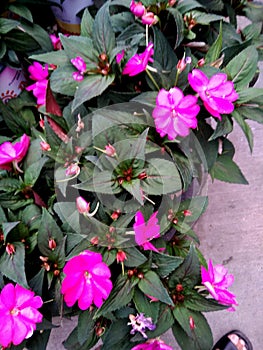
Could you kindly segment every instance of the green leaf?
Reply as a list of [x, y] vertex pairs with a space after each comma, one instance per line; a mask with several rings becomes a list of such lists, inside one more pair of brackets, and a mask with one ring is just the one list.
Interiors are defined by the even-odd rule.
[[147, 259], [145, 255], [141, 253], [138, 249], [134, 247], [129, 247], [131, 248], [126, 248], [125, 251], [127, 258], [128, 259], [124, 261], [124, 265], [128, 267], [137, 267], [141, 265], [147, 261]]
[[68, 57], [64, 51], [62, 50], [58, 50], [60, 51], [53, 51], [41, 54], [37, 54], [29, 56], [29, 59], [47, 63], [49, 64], [53, 64], [57, 66], [63, 66], [67, 64], [68, 62]]
[[95, 327], [95, 322], [93, 319], [94, 312], [89, 311], [91, 310], [82, 311], [78, 318], [78, 325], [77, 329], [78, 329], [77, 335], [78, 333], [78, 340], [81, 345], [82, 345], [91, 337]]
[[[242, 89], [238, 94], [238, 98], [237, 103], [242, 106], [244, 104], [255, 99], [259, 98], [259, 97], [263, 98], [263, 88], [249, 88], [245, 89]], [[238, 111], [238, 108], [236, 108], [235, 111]]]
[[129, 337], [129, 332], [130, 330], [128, 326], [127, 328], [127, 319], [120, 319], [122, 320], [117, 320], [113, 322], [110, 326], [108, 331], [103, 339], [103, 344], [101, 348], [101, 350], [114, 350], [118, 349], [125, 350], [130, 350], [131, 348]]
[[161, 336], [168, 330], [171, 328], [174, 323], [174, 318], [171, 309], [171, 307], [165, 304], [161, 303], [158, 317], [156, 324], [156, 329], [150, 332], [149, 335], [153, 338]]
[[4, 237], [5, 242], [7, 239], [7, 237], [10, 231], [20, 223], [20, 221], [15, 221], [17, 222], [2, 222], [2, 229]]
[[19, 22], [11, 19], [1, 18], [0, 19], [0, 33], [2, 34], [6, 34], [15, 28], [20, 24]]
[[93, 29], [93, 43], [95, 48], [99, 54], [105, 53], [110, 59], [110, 63], [114, 57], [111, 57], [111, 53], [115, 46], [115, 35], [111, 24], [109, 10], [109, 3], [105, 3], [100, 9], [97, 14], [95, 18]]
[[186, 296], [184, 300], [184, 306], [189, 309], [192, 310], [202, 312], [208, 312], [224, 310], [229, 307], [221, 304], [220, 304], [215, 300], [211, 298], [206, 298], [202, 296], [198, 293], [194, 291], [187, 295]]
[[111, 312], [119, 309], [124, 306], [125, 306], [130, 302], [133, 297], [134, 291], [134, 282], [133, 282], [125, 276], [120, 275], [114, 284], [113, 290], [112, 290], [110, 295], [103, 304], [98, 310], [95, 315], [96, 318]]
[[172, 193], [176, 192], [182, 189], [182, 185], [180, 176], [176, 166], [173, 162], [163, 159], [154, 158], [147, 160], [146, 165], [146, 170], [147, 178], [140, 183], [144, 192], [148, 194], [155, 195], [165, 194]]
[[205, 211], [208, 205], [208, 197], [206, 196], [195, 196], [197, 197], [192, 197], [188, 199], [181, 202], [178, 211], [188, 210], [192, 213], [190, 214], [192, 215], [184, 217], [184, 221], [189, 222], [195, 222]]
[[237, 164], [236, 164], [228, 154], [223, 154], [218, 156], [217, 160], [210, 171], [210, 176], [211, 174], [212, 179], [217, 179], [226, 182], [240, 184], [248, 184], [248, 183]]
[[151, 300], [138, 289], [136, 287], [133, 300], [135, 304], [136, 308], [139, 313], [143, 313], [147, 317], [151, 317], [153, 321], [153, 323], [156, 323], [158, 318], [160, 307], [160, 303], [158, 302], [151, 302]]
[[73, 65], [68, 64], [57, 68], [52, 73], [50, 77], [50, 83], [51, 89], [54, 93], [55, 92], [69, 96], [74, 96], [76, 89], [78, 86], [78, 82], [73, 79], [72, 74], [75, 70], [73, 66]]
[[173, 302], [170, 297], [168, 293], [166, 288], [164, 286], [159, 277], [156, 273], [152, 271], [149, 271], [144, 274], [144, 278], [139, 281], [138, 286], [141, 291], [145, 294], [149, 295], [156, 298], [164, 303], [168, 304], [169, 305], [173, 305]]
[[12, 178], [4, 178], [0, 180], [0, 190], [8, 193], [13, 192], [20, 189], [21, 187], [21, 183], [18, 179]]
[[243, 89], [241, 88], [247, 87], [249, 83], [255, 75], [257, 68], [258, 57], [258, 53], [255, 46], [249, 46], [243, 50], [230, 61], [227, 65], [225, 69], [230, 78], [233, 82], [238, 91]]
[[220, 22], [220, 25], [219, 34], [217, 38], [211, 46], [208, 51], [205, 57], [206, 65], [215, 61], [219, 58], [221, 50], [222, 50], [223, 37], [222, 32], [222, 22]]
[[161, 253], [157, 254], [153, 254], [153, 260], [156, 265], [157, 265], [157, 269], [156, 271], [161, 278], [165, 278], [181, 264], [183, 260], [181, 257], [175, 257], [164, 254], [159, 254]]
[[195, 11], [192, 11], [192, 15], [197, 23], [199, 24], [206, 25], [210, 25], [211, 22], [224, 20], [224, 16], [222, 16], [214, 14], [208, 14], [197, 10], [193, 10]]
[[184, 38], [184, 23], [182, 15], [176, 8], [168, 7], [167, 10], [174, 20], [176, 25], [176, 35], [175, 48], [178, 47]]
[[197, 8], [203, 8], [204, 6], [199, 2], [195, 0], [184, 0], [183, 2], [179, 2], [177, 6], [177, 9], [183, 14]]
[[43, 268], [41, 268], [39, 272], [29, 281], [29, 285], [32, 289], [37, 295], [42, 296], [43, 284], [46, 271], [43, 266]]
[[112, 172], [110, 171], [102, 171], [94, 170], [94, 174], [92, 179], [88, 180], [77, 185], [75, 185], [72, 187], [79, 189], [85, 190], [91, 192], [103, 193], [108, 194], [118, 193], [121, 192], [121, 188], [117, 186], [113, 178], [112, 177]]
[[47, 32], [39, 25], [35, 23], [33, 25], [31, 24], [27, 24], [23, 22], [19, 24], [19, 29], [26, 33], [27, 34], [35, 40], [38, 44], [43, 52], [48, 52], [53, 50], [53, 47], [51, 41]]
[[232, 112], [232, 115], [235, 120], [241, 128], [245, 135], [248, 142], [251, 154], [253, 151], [253, 133], [250, 127], [245, 121], [243, 117], [239, 114], [239, 110], [237, 109]]
[[100, 75], [92, 75], [85, 77], [83, 81], [78, 85], [74, 98], [72, 105], [72, 111], [76, 110], [76, 108], [83, 104], [83, 103], [92, 99], [92, 98], [102, 94], [107, 88], [114, 80], [115, 79], [115, 75], [111, 74], [111, 75], [104, 76]]
[[124, 181], [121, 186], [127, 191], [142, 205], [143, 205], [144, 201], [144, 199], [141, 192], [140, 180], [139, 179], [135, 179], [129, 182]]
[[20, 4], [10, 4], [8, 9], [17, 15], [23, 18], [24, 18], [30, 22], [33, 23], [33, 18], [31, 13], [28, 7], [24, 6]]
[[[64, 250], [63, 252], [64, 244], [64, 236], [56, 222], [46, 209], [43, 208], [42, 218], [38, 233], [38, 246], [41, 253], [46, 256], [52, 261], [63, 264], [65, 257]], [[56, 243], [56, 249], [51, 250], [49, 246], [49, 240], [53, 239]]]
[[[211, 330], [205, 318], [201, 313], [191, 310], [189, 310], [183, 306], [178, 306], [174, 308], [173, 313], [174, 316], [183, 330], [188, 336], [190, 339], [191, 347], [186, 349], [197, 350], [201, 349], [204, 350], [210, 350], [213, 344], [213, 339]], [[192, 331], [189, 323], [190, 317], [192, 317], [194, 321], [195, 327]], [[180, 337], [178, 340], [180, 341]]]
[[28, 185], [33, 186], [37, 180], [43, 167], [48, 160], [48, 158], [46, 157], [42, 157], [36, 162], [27, 167], [25, 171], [24, 180], [25, 184]]
[[24, 244], [23, 244], [19, 242], [15, 242], [11, 244], [13, 244], [15, 248], [15, 253], [10, 255], [5, 252], [2, 256], [0, 260], [0, 272], [5, 276], [15, 282], [26, 288], [28, 288], [25, 271], [25, 249]]
[[214, 132], [210, 137], [208, 141], [214, 140], [222, 136], [224, 136], [232, 132], [233, 128], [233, 123], [230, 117], [226, 115], [222, 115], [222, 120], [218, 120], [216, 128]]
[[87, 8], [84, 11], [83, 16], [82, 14], [81, 27], [81, 36], [83, 36], [87, 37], [92, 38], [93, 30], [94, 20], [89, 11], [87, 6]]
[[191, 245], [188, 254], [182, 264], [174, 271], [170, 277], [169, 282], [170, 289], [171, 288], [175, 288], [177, 284], [184, 284], [182, 285], [189, 287], [187, 288], [192, 288], [200, 282], [201, 274], [200, 269], [200, 265], [198, 257], [196, 250], [192, 244]]

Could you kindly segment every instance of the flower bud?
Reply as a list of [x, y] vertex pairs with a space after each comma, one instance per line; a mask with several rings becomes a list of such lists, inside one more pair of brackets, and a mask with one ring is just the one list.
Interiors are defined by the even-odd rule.
[[73, 163], [69, 165], [66, 170], [66, 176], [70, 176], [79, 174], [80, 170], [80, 167], [75, 163]]
[[189, 317], [189, 323], [191, 331], [192, 330], [195, 328], [195, 324], [194, 320], [192, 316]]
[[99, 243], [99, 239], [98, 236], [94, 236], [93, 239], [92, 237], [90, 241], [92, 245], [97, 245]]
[[105, 146], [105, 154], [111, 157], [115, 157], [116, 155], [116, 149], [110, 144], [109, 144]]
[[176, 287], [176, 291], [178, 292], [182, 292], [183, 290], [184, 289], [182, 284], [177, 284]]
[[76, 205], [77, 209], [80, 214], [89, 213], [90, 209], [90, 203], [86, 202], [86, 200], [82, 197], [80, 196], [76, 198]]
[[146, 10], [144, 6], [141, 2], [137, 2], [137, 3], [133, 0], [132, 0], [130, 4], [130, 10], [136, 17], [140, 17], [144, 14]]
[[46, 142], [45, 141], [41, 141], [40, 144], [41, 150], [44, 151], [51, 151], [51, 149], [50, 145]]
[[118, 219], [121, 213], [122, 212], [118, 209], [119, 210], [114, 211], [111, 216], [112, 220], [114, 220], [114, 221]]
[[121, 263], [125, 260], [127, 260], [127, 256], [125, 252], [121, 250], [119, 250], [116, 255], [116, 257], [117, 263]]
[[51, 249], [53, 251], [54, 251], [57, 245], [55, 240], [52, 238], [51, 239], [50, 238], [48, 243], [49, 249]]
[[158, 16], [157, 16], [152, 12], [148, 12], [146, 13], [141, 17], [142, 21], [142, 23], [147, 25], [151, 26], [157, 23], [159, 20]]
[[15, 254], [15, 246], [13, 244], [9, 243], [7, 243], [6, 247], [6, 251], [8, 255], [12, 255]]
[[171, 7], [175, 4], [177, 0], [169, 0], [168, 3], [169, 6]]
[[197, 62], [198, 67], [199, 66], [200, 67], [204, 66], [205, 62], [205, 59], [203, 58], [201, 59]]
[[191, 216], [192, 214], [193, 213], [189, 210], [184, 210], [183, 212], [184, 216]]

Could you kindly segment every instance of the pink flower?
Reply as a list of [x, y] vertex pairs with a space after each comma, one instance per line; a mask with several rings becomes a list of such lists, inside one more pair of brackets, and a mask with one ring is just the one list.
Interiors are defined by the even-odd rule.
[[228, 114], [233, 112], [234, 108], [233, 102], [238, 99], [238, 95], [234, 89], [234, 85], [232, 81], [227, 81], [227, 75], [223, 73], [218, 73], [214, 75], [209, 79], [201, 70], [195, 69], [188, 76], [189, 83], [193, 90], [197, 92], [202, 100], [203, 100], [204, 106], [211, 115], [220, 119], [221, 121], [221, 114]]
[[157, 132], [163, 137], [167, 134], [170, 140], [176, 139], [177, 135], [185, 137], [189, 134], [189, 128], [197, 128], [197, 121], [196, 117], [199, 112], [200, 108], [197, 104], [197, 97], [190, 95], [184, 96], [182, 91], [179, 88], [175, 87], [168, 91], [164, 89], [160, 90], [157, 96], [156, 102], [157, 106], [154, 108], [152, 116], [154, 117]]
[[116, 60], [117, 64], [121, 64], [120, 63], [122, 60], [124, 56], [125, 52], [123, 49], [120, 53], [116, 54]]
[[110, 144], [109, 144], [105, 146], [105, 153], [107, 156], [114, 157], [116, 156], [116, 149]]
[[202, 283], [213, 297], [216, 300], [220, 303], [226, 305], [238, 305], [236, 298], [234, 294], [227, 290], [228, 287], [231, 286], [234, 280], [234, 276], [228, 273], [227, 269], [222, 265], [217, 265], [213, 266], [212, 262], [210, 259], [207, 271], [202, 265], [201, 268]]
[[45, 64], [45, 66], [43, 66], [38, 62], [33, 62], [33, 64], [29, 66], [28, 70], [30, 74], [29, 78], [35, 81], [39, 81], [43, 80], [47, 78], [49, 74], [48, 71], [48, 64]]
[[137, 2], [137, 3], [133, 0], [132, 0], [130, 4], [130, 10], [136, 17], [140, 17], [144, 14], [146, 10], [144, 6], [141, 2]]
[[37, 98], [37, 102], [38, 106], [45, 105], [46, 103], [46, 93], [48, 84], [48, 80], [46, 79], [45, 79], [41, 81], [38, 81], [34, 84], [31, 85], [26, 88], [27, 91], [33, 91], [33, 95]]
[[90, 209], [90, 203], [86, 201], [83, 197], [80, 196], [76, 198], [76, 205], [77, 209], [80, 214], [89, 213]]
[[93, 302], [98, 308], [103, 304], [103, 300], [107, 299], [112, 289], [112, 283], [110, 279], [111, 275], [110, 269], [108, 267], [102, 260], [102, 255], [85, 249], [85, 251], [69, 260], [66, 264], [63, 270], [66, 276], [62, 282], [61, 293], [64, 294], [64, 299], [67, 305], [70, 307], [74, 305], [76, 301], [78, 301], [78, 305], [81, 310], [85, 310], [89, 308]]
[[135, 232], [135, 240], [138, 245], [142, 246], [144, 250], [154, 250], [152, 251], [158, 252], [159, 250], [151, 243], [150, 242], [152, 239], [160, 237], [160, 226], [158, 225], [157, 212], [153, 213], [147, 223], [146, 224], [142, 213], [142, 212], [138, 211], [135, 216], [135, 222], [133, 226], [133, 228]]
[[163, 342], [161, 339], [149, 339], [146, 343], [142, 344], [140, 344], [132, 348], [131, 350], [173, 350], [172, 347], [171, 347]]
[[159, 19], [158, 20], [158, 16], [157, 16], [152, 12], [146, 12], [141, 18], [143, 24], [148, 25], [150, 26], [155, 24], [157, 23]]
[[60, 38], [53, 34], [50, 34], [49, 36], [51, 40], [54, 50], [61, 50], [62, 48], [62, 44], [60, 40]]
[[71, 62], [78, 71], [73, 73], [72, 76], [74, 80], [79, 81], [83, 80], [84, 78], [83, 76], [86, 70], [86, 64], [82, 57], [78, 56], [76, 58], [72, 59], [71, 58]]
[[144, 52], [140, 54], [136, 54], [129, 59], [124, 68], [122, 72], [123, 76], [124, 75], [134, 76], [146, 70], [148, 62], [153, 62], [153, 60], [151, 56], [154, 54], [153, 43], [149, 43]]
[[18, 285], [15, 286], [9, 282], [2, 290], [0, 296], [0, 344], [4, 347], [8, 347], [12, 344], [17, 345], [21, 343], [25, 339], [31, 337], [36, 327], [36, 323], [42, 322], [42, 314], [37, 309], [43, 305], [42, 299], [38, 296], [34, 296], [34, 293]]
[[18, 166], [18, 164], [25, 156], [29, 147], [30, 142], [30, 138], [25, 134], [21, 137], [20, 141], [13, 144], [7, 141], [0, 145], [0, 169], [9, 170], [13, 169], [12, 168], [12, 163], [18, 171], [22, 171], [21, 170]]

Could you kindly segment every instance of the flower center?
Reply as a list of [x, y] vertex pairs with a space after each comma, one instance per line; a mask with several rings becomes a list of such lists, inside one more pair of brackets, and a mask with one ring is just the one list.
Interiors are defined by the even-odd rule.
[[21, 311], [17, 308], [13, 308], [10, 312], [11, 315], [14, 316], [18, 316], [20, 312]]
[[84, 275], [86, 279], [87, 282], [89, 282], [92, 276], [91, 275], [88, 271], [85, 271]]

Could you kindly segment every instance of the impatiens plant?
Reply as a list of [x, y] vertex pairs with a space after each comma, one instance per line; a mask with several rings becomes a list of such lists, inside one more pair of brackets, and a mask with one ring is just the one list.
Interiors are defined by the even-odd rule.
[[[253, 150], [253, 135], [247, 120], [262, 122], [262, 89], [253, 87], [258, 75], [258, 62], [262, 57], [262, 11], [253, 7], [254, 1], [195, 1], [118, 0], [95, 2], [77, 14], [81, 18], [80, 35], [72, 35], [63, 29], [52, 14], [53, 1], [5, 1], [1, 4], [0, 33], [1, 37], [0, 64], [23, 70], [26, 88], [16, 98], [0, 101], [0, 327], [6, 331], [0, 333], [0, 347], [47, 349], [54, 317], [74, 317], [75, 327], [70, 334], [65, 334], [63, 345], [66, 349], [93, 349], [98, 346], [103, 350], [170, 350], [165, 333], [169, 330], [183, 350], [210, 350], [214, 341], [204, 312], [232, 309], [238, 304], [235, 296], [229, 289], [234, 279], [223, 266], [207, 263], [199, 248], [199, 239], [192, 226], [208, 206], [206, 176], [228, 182], [246, 184], [246, 179], [233, 159], [235, 150], [228, 136], [238, 123]], [[237, 15], [245, 15], [253, 21], [243, 29], [237, 26]], [[61, 1], [59, 7], [67, 6], [71, 1]]]

